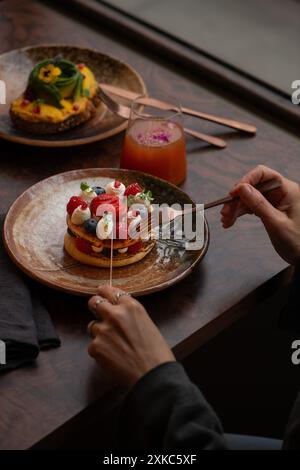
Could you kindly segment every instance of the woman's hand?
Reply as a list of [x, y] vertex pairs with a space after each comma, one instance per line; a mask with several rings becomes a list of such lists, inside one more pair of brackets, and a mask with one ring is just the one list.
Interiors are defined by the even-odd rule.
[[88, 303], [90, 310], [100, 319], [89, 324], [88, 329], [93, 339], [87, 352], [103, 367], [104, 372], [126, 386], [131, 387], [144, 375], [152, 369], [161, 364], [175, 360], [174, 355], [143, 307], [138, 301], [116, 288], [108, 286], [101, 286], [98, 290], [99, 294], [91, 298]]
[[[284, 177], [279, 173], [263, 165], [259, 165], [243, 177], [233, 188], [229, 194], [232, 196], [239, 196], [239, 200], [224, 205], [221, 211], [221, 218], [224, 228], [229, 228], [234, 224], [237, 218], [246, 213], [253, 213], [261, 219], [267, 231], [273, 245], [277, 252], [283, 259], [292, 264], [298, 263], [300, 259], [300, 189], [298, 184]], [[281, 182], [281, 187], [271, 192], [265, 196], [253, 187], [259, 183], [275, 178]]]

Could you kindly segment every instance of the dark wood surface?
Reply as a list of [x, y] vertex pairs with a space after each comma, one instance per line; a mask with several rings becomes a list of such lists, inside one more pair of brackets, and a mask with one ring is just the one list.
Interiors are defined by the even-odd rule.
[[[223, 95], [222, 89], [214, 89], [211, 85], [191, 76], [148, 53], [99, 27], [94, 26], [64, 10], [59, 11], [33, 1], [6, 0], [0, 3], [0, 52], [31, 44], [52, 43], [66, 43], [97, 48], [128, 62], [142, 74], [149, 89], [176, 95], [186, 104], [213, 113], [251, 122], [258, 127], [258, 135], [252, 139], [203, 122], [187, 119], [188, 123], [196, 129], [224, 136], [228, 143], [226, 150], [217, 150], [188, 138], [188, 177], [182, 188], [199, 203], [222, 197], [236, 180], [248, 170], [260, 162], [273, 167], [292, 178], [296, 178], [300, 171], [299, 138], [290, 131], [271, 121], [273, 117], [260, 114], [250, 103], [248, 108], [239, 104], [236, 98]], [[117, 399], [118, 393], [88, 356], [86, 351], [89, 340], [86, 334], [86, 326], [91, 317], [86, 308], [85, 300], [40, 288], [62, 341], [62, 348], [41, 353], [34, 365], [0, 376], [0, 449], [24, 449], [35, 445], [55, 447], [64, 440], [64, 435], [76, 426], [87, 425], [96, 410], [99, 414]], [[259, 222], [253, 217], [246, 217], [230, 230], [223, 230], [219, 221], [219, 208], [209, 210], [207, 215], [211, 230], [211, 243], [204, 261], [194, 273], [180, 284], [163, 292], [146, 297], [142, 300], [149, 313], [179, 357], [184, 357], [259, 303], [262, 298], [270, 294], [287, 282], [290, 274], [285, 264], [274, 252]], [[39, 180], [59, 172], [78, 168], [118, 166], [123, 134], [108, 140], [77, 149], [38, 149], [0, 141], [0, 211], [4, 212], [21, 192]]]

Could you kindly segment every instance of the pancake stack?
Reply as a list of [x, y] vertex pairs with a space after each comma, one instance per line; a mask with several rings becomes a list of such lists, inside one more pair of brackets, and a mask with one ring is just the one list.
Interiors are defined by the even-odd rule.
[[144, 258], [155, 246], [155, 240], [148, 236], [147, 237], [139, 235], [139, 227], [143, 219], [147, 221], [151, 208], [152, 196], [150, 192], [145, 192], [136, 182], [127, 187], [119, 181], [112, 181], [103, 188], [98, 186], [90, 186], [86, 183], [81, 183], [81, 193], [77, 196], [72, 196], [67, 205], [67, 232], [64, 238], [64, 246], [69, 255], [81, 263], [103, 268], [109, 268], [111, 264], [111, 248], [112, 250], [112, 267], [126, 266], [137, 262]]

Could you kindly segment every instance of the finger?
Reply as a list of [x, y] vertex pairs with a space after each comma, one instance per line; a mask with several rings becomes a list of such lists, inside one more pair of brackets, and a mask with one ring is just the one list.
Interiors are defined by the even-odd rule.
[[225, 204], [223, 207], [221, 211], [221, 221], [223, 225], [224, 228], [228, 228], [232, 226], [235, 222], [237, 218], [247, 213], [251, 212], [240, 199], [238, 199], [230, 203]]
[[99, 286], [98, 289], [99, 294], [104, 298], [105, 298], [110, 302], [115, 305], [121, 303], [125, 303], [132, 300], [131, 296], [127, 293], [118, 288], [112, 286], [106, 285], [102, 286]]
[[264, 223], [273, 222], [278, 220], [280, 212], [270, 204], [264, 196], [250, 184], [242, 183], [237, 187], [237, 192], [241, 200], [249, 210], [250, 210], [256, 215], [261, 218]]
[[225, 203], [222, 208], [220, 212], [222, 216], [227, 217], [231, 217], [236, 211], [239, 201], [237, 199], [229, 203]]
[[87, 326], [87, 333], [93, 338], [95, 338], [97, 333], [97, 329], [99, 326], [99, 321], [95, 320], [94, 320], [90, 322], [89, 323]]
[[88, 306], [91, 311], [96, 317], [97, 318], [104, 319], [111, 316], [114, 307], [108, 300], [108, 299], [101, 297], [103, 296], [96, 295], [92, 297], [91, 297], [88, 302]]
[[262, 165], [258, 165], [258, 166], [251, 170], [238, 181], [234, 186], [230, 192], [230, 194], [234, 193], [238, 186], [242, 183], [246, 183], [250, 184], [254, 186], [261, 182], [271, 180], [269, 179], [274, 179], [278, 180], [283, 181], [283, 176], [278, 172], [266, 166]]
[[101, 343], [99, 343], [99, 338], [97, 338], [92, 340], [88, 347], [88, 354], [93, 358], [97, 360], [97, 363], [101, 357]]

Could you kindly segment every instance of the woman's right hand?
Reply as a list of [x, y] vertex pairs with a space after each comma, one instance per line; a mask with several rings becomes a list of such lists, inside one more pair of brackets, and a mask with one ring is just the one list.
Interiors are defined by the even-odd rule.
[[[261, 219], [267, 231], [274, 248], [283, 259], [292, 264], [297, 264], [300, 260], [300, 189], [298, 184], [284, 177], [279, 173], [263, 165], [259, 165], [243, 177], [232, 189], [229, 194], [232, 196], [239, 196], [238, 200], [224, 205], [221, 211], [221, 219], [224, 228], [229, 228], [234, 224], [237, 218], [246, 213], [253, 213]], [[257, 184], [271, 179], [278, 179], [281, 183], [281, 187], [264, 196], [253, 187]]]

